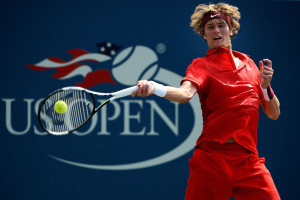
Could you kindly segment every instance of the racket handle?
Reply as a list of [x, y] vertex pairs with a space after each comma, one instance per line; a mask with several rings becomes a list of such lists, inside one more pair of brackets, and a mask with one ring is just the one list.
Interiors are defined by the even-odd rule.
[[132, 86], [134, 87], [130, 87], [119, 91], [111, 94], [114, 96], [111, 98], [110, 97], [110, 101], [120, 98], [131, 95], [133, 91], [136, 91], [138, 87], [136, 86]]

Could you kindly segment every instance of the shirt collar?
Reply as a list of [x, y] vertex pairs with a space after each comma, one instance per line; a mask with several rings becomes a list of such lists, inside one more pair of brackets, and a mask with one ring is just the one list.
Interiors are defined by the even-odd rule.
[[[207, 52], [207, 56], [211, 55], [217, 52], [220, 53], [227, 53], [230, 51], [223, 47], [219, 47], [221, 48], [209, 49]], [[237, 51], [232, 51], [232, 53], [236, 56], [237, 56], [242, 60], [247, 60], [248, 56], [249, 57], [248, 55], [244, 55], [241, 53]]]
[[210, 49], [207, 51], [207, 55], [210, 55], [216, 52], [222, 53], [226, 53], [230, 51], [223, 47], [219, 47], [221, 48]]

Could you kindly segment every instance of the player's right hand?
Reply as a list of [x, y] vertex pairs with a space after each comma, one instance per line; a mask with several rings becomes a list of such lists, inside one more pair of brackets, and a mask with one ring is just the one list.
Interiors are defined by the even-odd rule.
[[147, 80], [141, 80], [137, 82], [137, 86], [138, 88], [137, 90], [132, 92], [131, 96], [133, 97], [137, 95], [137, 96], [144, 97], [154, 94], [155, 90], [155, 87]]

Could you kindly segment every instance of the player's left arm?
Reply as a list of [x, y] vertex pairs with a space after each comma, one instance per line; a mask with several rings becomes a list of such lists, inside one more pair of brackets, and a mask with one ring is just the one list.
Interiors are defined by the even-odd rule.
[[[262, 89], [269, 92], [267, 92], [265, 93], [267, 100], [262, 100], [261, 103], [262, 108], [265, 114], [270, 118], [274, 120], [277, 120], [280, 114], [280, 103], [278, 99], [275, 94], [271, 95], [267, 95], [273, 92], [270, 92], [271, 88], [270, 84], [274, 73], [274, 71], [272, 67], [272, 61], [268, 59], [262, 59], [264, 60], [259, 62], [260, 72], [260, 80]], [[267, 63], [267, 65], [264, 65], [263, 61]]]

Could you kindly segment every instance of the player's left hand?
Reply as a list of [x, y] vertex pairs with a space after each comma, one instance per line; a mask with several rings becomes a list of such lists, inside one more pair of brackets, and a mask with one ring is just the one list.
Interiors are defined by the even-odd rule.
[[[269, 86], [273, 76], [274, 72], [273, 68], [272, 67], [272, 61], [268, 59], [263, 59], [263, 61], [259, 61], [260, 73], [260, 80], [262, 88], [267, 88]], [[267, 66], [263, 64], [265, 63], [262, 62], [266, 62], [267, 64]]]

